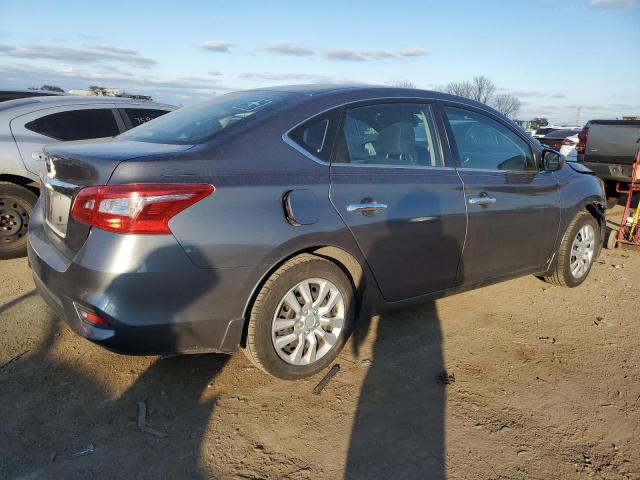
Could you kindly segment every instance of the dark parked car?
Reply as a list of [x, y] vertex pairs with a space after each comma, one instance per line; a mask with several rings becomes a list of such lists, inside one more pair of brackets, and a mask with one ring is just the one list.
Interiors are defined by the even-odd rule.
[[114, 351], [139, 354], [214, 351], [232, 353], [239, 345], [257, 366], [280, 378], [305, 378], [330, 364], [343, 346], [357, 316], [422, 301], [527, 274], [536, 274], [571, 288], [583, 282], [599, 252], [604, 230], [602, 183], [584, 166], [565, 164], [559, 153], [544, 149], [508, 119], [483, 104], [442, 93], [386, 87], [300, 86], [238, 92], [168, 114], [107, 141], [93, 141], [47, 147], [46, 188], [29, 225], [29, 256], [37, 288], [49, 304], [77, 333]]
[[537, 138], [540, 143], [553, 149], [559, 151], [561, 148], [565, 139], [577, 135], [580, 131], [580, 129], [562, 129], [560, 130], [555, 130], [547, 134], [542, 137]]

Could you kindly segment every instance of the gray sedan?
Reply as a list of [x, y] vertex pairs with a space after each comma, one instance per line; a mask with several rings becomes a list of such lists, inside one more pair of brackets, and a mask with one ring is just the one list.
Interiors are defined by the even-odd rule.
[[585, 280], [602, 244], [605, 208], [602, 183], [589, 170], [577, 164], [566, 164], [557, 152], [544, 149], [509, 120], [484, 104], [437, 92], [368, 86], [295, 86], [232, 93], [154, 120], [113, 139], [47, 147], [45, 193], [36, 207], [29, 228], [29, 256], [37, 288], [55, 312], [79, 334], [107, 348], [132, 355], [213, 351], [231, 353], [240, 347], [258, 367], [282, 379], [304, 378], [328, 366], [340, 351], [359, 316], [432, 299], [527, 274], [535, 274], [557, 284], [574, 288]]

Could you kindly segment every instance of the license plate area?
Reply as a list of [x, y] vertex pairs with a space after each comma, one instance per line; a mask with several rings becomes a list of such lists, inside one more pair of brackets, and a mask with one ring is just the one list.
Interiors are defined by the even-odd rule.
[[48, 226], [58, 235], [63, 238], [66, 237], [68, 220], [72, 200], [70, 196], [57, 190], [49, 183], [45, 183], [45, 220]]

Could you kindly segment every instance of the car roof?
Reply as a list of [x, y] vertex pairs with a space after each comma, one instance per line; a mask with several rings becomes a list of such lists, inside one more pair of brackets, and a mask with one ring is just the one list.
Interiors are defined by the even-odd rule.
[[114, 104], [118, 107], [132, 106], [141, 107], [146, 107], [165, 108], [169, 110], [173, 110], [177, 108], [173, 105], [150, 101], [118, 97], [98, 96], [60, 95], [53, 95], [49, 96], [38, 96], [11, 100], [0, 103], [0, 114], [6, 114], [9, 112], [21, 115], [29, 112], [47, 108], [70, 105], [105, 104]]
[[325, 97], [340, 96], [340, 102], [356, 102], [360, 100], [387, 98], [419, 98], [443, 100], [474, 106], [494, 113], [498, 113], [492, 108], [482, 103], [467, 98], [436, 91], [413, 88], [396, 87], [385, 85], [361, 84], [305, 84], [303, 85], [291, 85], [277, 86], [254, 89], [252, 91], [262, 91], [283, 92], [318, 98]]

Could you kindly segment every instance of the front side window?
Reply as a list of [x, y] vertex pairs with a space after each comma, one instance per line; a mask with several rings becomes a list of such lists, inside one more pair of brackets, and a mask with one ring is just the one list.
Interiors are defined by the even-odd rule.
[[402, 103], [392, 104], [388, 103], [347, 109], [342, 129], [337, 142], [335, 163], [349, 163], [353, 165], [382, 165], [410, 167], [415, 166], [431, 167], [442, 166], [442, 160], [438, 146], [434, 120], [429, 105], [410, 103]]
[[132, 129], [120, 135], [120, 139], [155, 143], [178, 144], [188, 145], [202, 143], [211, 139], [219, 133], [237, 125], [253, 123], [256, 119], [265, 118], [276, 109], [283, 105], [288, 94], [281, 92], [273, 92], [256, 90], [226, 94], [210, 101], [193, 106], [181, 108], [161, 117]]
[[485, 115], [463, 109], [452, 107], [444, 107], [457, 147], [461, 168], [516, 171], [533, 171], [537, 170], [529, 145], [510, 129]]
[[112, 110], [108, 108], [102, 109], [87, 109], [63, 112], [47, 115], [32, 121], [25, 124], [25, 128], [45, 136], [61, 141], [82, 140], [117, 136], [120, 132]]

